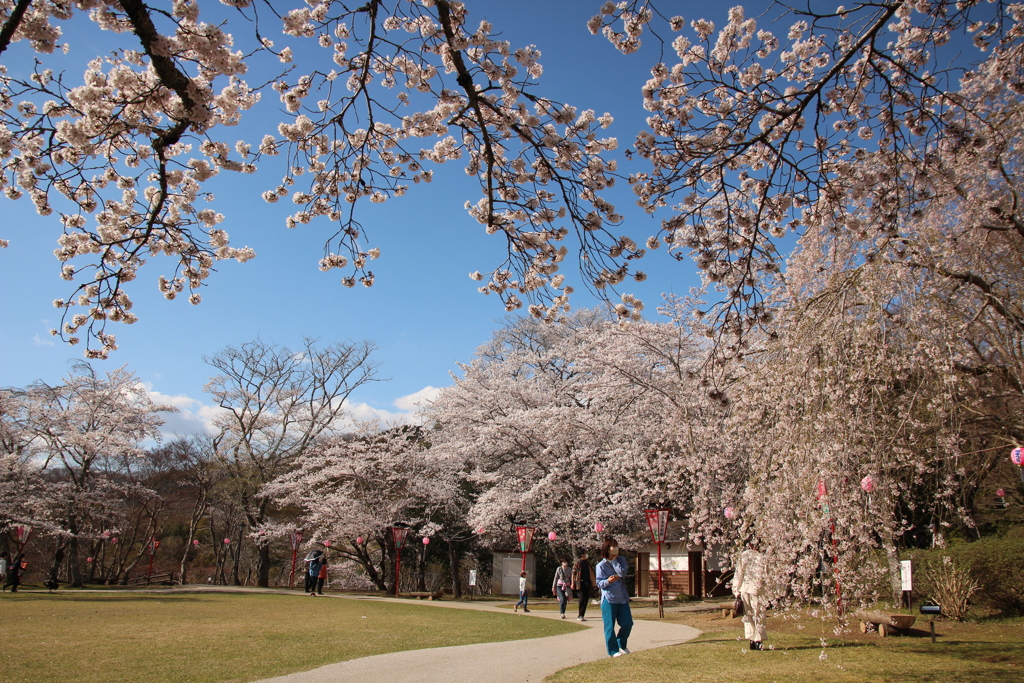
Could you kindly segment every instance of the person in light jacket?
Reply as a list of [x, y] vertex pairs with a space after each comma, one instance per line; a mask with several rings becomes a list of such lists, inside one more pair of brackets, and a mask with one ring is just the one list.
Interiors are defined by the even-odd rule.
[[[597, 584], [601, 591], [601, 607], [606, 645], [609, 656], [617, 657], [629, 653], [627, 642], [633, 623], [625, 581], [628, 570], [628, 562], [620, 556], [617, 542], [613, 537], [606, 537], [601, 550], [602, 559], [597, 566], [596, 571]], [[617, 622], [620, 627], [617, 636], [614, 630]]]
[[522, 605], [524, 613], [528, 613], [530, 611], [527, 607], [528, 599], [528, 589], [527, 572], [523, 570], [520, 575], [519, 584], [519, 600], [514, 607], [514, 611], [518, 612], [519, 605]]
[[762, 650], [766, 631], [766, 614], [767, 600], [764, 595], [765, 583], [765, 555], [751, 546], [739, 553], [736, 561], [732, 585], [734, 594], [741, 599], [743, 606], [742, 620], [744, 625], [745, 638], [749, 641], [750, 650], [755, 651]]
[[559, 599], [560, 615], [560, 619], [565, 619], [565, 611], [569, 596], [570, 586], [572, 582], [572, 574], [569, 565], [568, 560], [563, 559], [555, 574], [552, 585], [552, 594]]

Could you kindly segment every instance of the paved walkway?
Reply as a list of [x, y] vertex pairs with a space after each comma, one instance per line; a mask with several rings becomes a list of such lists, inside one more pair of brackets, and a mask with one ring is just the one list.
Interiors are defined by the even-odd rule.
[[[607, 657], [599, 609], [591, 606], [593, 616], [581, 624], [589, 628], [569, 634], [533, 639], [405, 651], [350, 660], [303, 672], [263, 680], [256, 683], [373, 683], [377, 681], [392, 683], [437, 683], [441, 681], [458, 681], [462, 683], [492, 683], [496, 680], [512, 680], [525, 683], [535, 683], [562, 669]], [[677, 644], [693, 639], [701, 632], [688, 626], [636, 619], [629, 641], [630, 652]], [[512, 616], [508, 610], [491, 603], [426, 601], [417, 603], [425, 608], [446, 609], [467, 609], [496, 612]], [[529, 614], [520, 614], [516, 617], [558, 619], [557, 611], [532, 610]], [[397, 602], [408, 605], [411, 601], [375, 597], [334, 595], [333, 598]]]

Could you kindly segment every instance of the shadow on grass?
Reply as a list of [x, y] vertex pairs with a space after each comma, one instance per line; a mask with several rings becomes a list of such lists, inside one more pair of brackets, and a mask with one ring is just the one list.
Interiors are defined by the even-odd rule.
[[88, 603], [92, 602], [109, 603], [116, 602], [120, 603], [141, 602], [156, 600], [165, 600], [172, 597], [176, 602], [205, 602], [197, 592], [188, 596], [177, 594], [134, 594], [130, 595], [111, 593], [99, 593], [95, 594], [58, 592], [52, 593], [24, 593], [20, 592], [16, 594], [21, 601], [75, 602]]

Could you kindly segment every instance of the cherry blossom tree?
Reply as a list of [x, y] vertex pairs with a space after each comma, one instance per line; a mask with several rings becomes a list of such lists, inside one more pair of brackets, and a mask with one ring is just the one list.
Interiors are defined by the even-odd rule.
[[559, 532], [562, 541], [576, 547], [593, 542], [593, 525], [599, 521], [612, 532], [638, 532], [643, 524], [641, 511], [652, 502], [673, 504], [681, 513], [695, 506], [679, 453], [703, 454], [709, 436], [724, 417], [720, 396], [713, 388], [701, 386], [700, 369], [706, 352], [702, 339], [693, 336], [690, 328], [671, 323], [634, 323], [623, 327], [594, 311], [581, 311], [554, 327], [529, 318], [510, 321], [462, 372], [452, 387], [444, 389], [426, 414], [438, 427], [432, 438], [432, 451], [449, 452], [466, 463], [469, 479], [481, 491], [469, 514], [472, 527], [483, 527], [497, 540], [510, 541], [506, 534], [513, 520], [524, 519]]
[[375, 379], [377, 366], [371, 359], [374, 346], [367, 342], [337, 342], [323, 346], [307, 338], [299, 351], [258, 340], [227, 348], [206, 360], [218, 373], [206, 386], [206, 390], [222, 410], [213, 420], [217, 432], [213, 445], [216, 456], [227, 470], [227, 482], [257, 544], [257, 582], [261, 587], [269, 584], [271, 536], [267, 532], [274, 520], [273, 498], [263, 491], [263, 487], [289, 471], [296, 459], [304, 454], [318, 438], [341, 433], [347, 409], [346, 400], [359, 387]]
[[314, 545], [329, 539], [333, 556], [357, 563], [371, 582], [380, 590], [387, 590], [387, 581], [393, 581], [394, 546], [390, 529], [397, 522], [409, 524], [415, 534], [432, 535], [439, 527], [436, 520], [444, 509], [456, 505], [460, 497], [458, 473], [452, 471], [427, 448], [420, 428], [407, 427], [382, 430], [375, 424], [363, 424], [356, 431], [341, 437], [323, 441], [296, 460], [295, 467], [267, 486], [264, 492], [284, 505], [293, 505], [302, 511], [300, 521]]
[[[58, 4], [5, 0], [0, 5], [0, 55], [26, 40], [40, 63], [33, 71], [9, 68], [0, 75], [0, 157], [5, 162], [2, 182], [7, 198], [28, 197], [42, 215], [55, 215], [63, 230], [57, 253], [66, 279], [77, 283], [73, 295], [54, 302], [64, 313], [63, 326], [55, 332], [75, 344], [84, 333], [89, 357], [104, 357], [117, 347], [108, 322], [135, 322], [128, 285], [148, 258], [162, 254], [175, 262], [175, 274], [158, 282], [167, 299], [188, 291], [192, 304], [219, 259], [252, 259], [252, 249], [232, 247], [217, 209], [196, 206], [209, 196], [202, 184], [224, 171], [251, 173], [270, 157], [282, 156], [282, 181], [263, 195], [268, 202], [288, 197], [301, 208], [287, 220], [290, 227], [322, 217], [335, 225], [319, 267], [345, 269], [344, 285], [374, 283], [368, 262], [380, 255], [357, 220], [355, 207], [404, 195], [412, 184], [431, 182], [433, 165], [461, 158], [481, 185], [481, 199], [467, 203], [468, 212], [490, 232], [506, 237], [507, 263], [493, 269], [483, 290], [501, 297], [509, 311], [522, 305], [521, 297], [554, 286], [548, 316], [566, 305], [567, 290], [553, 277], [569, 248], [559, 243], [573, 231], [590, 256], [581, 263], [601, 282], [620, 282], [627, 274], [626, 260], [641, 255], [635, 244], [610, 232], [622, 219], [599, 193], [614, 183], [616, 162], [602, 156], [617, 146], [614, 138], [599, 137], [613, 118], [573, 107], [542, 95], [534, 82], [543, 72], [534, 46], [513, 47], [486, 21], [471, 23], [465, 4], [446, 0], [373, 0], [353, 9], [341, 1], [261, 3], [231, 0], [227, 14], [205, 4], [183, 0], [162, 11], [138, 1], [77, 0]], [[89, 61], [80, 83], [46, 66], [47, 55], [61, 48], [62, 27], [84, 11], [114, 46], [108, 55]], [[287, 113], [272, 120], [261, 138], [229, 143], [222, 128], [235, 125], [273, 88]], [[279, 20], [281, 44], [262, 32]], [[251, 65], [260, 71], [254, 87], [245, 80]]]
[[51, 530], [59, 541], [51, 572], [52, 579], [66, 552], [70, 561], [72, 586], [82, 585], [79, 550], [82, 543], [97, 538], [117, 515], [120, 503], [134, 485], [116, 476], [145, 454], [142, 445], [148, 439], [159, 439], [160, 412], [174, 412], [173, 407], [154, 404], [132, 373], [121, 367], [101, 375], [88, 363], [78, 363], [62, 384], [52, 386], [40, 381], [21, 392], [16, 421], [31, 438], [26, 450], [44, 471], [54, 470], [54, 476], [46, 486]]
[[[885, 1], [838, 6], [812, 2], [801, 8], [778, 3], [757, 19], [735, 6], [720, 29], [709, 18], [685, 19], [660, 15], [657, 2], [631, 0], [605, 4], [589, 25], [624, 53], [637, 51], [646, 30], [664, 45], [672, 32], [670, 59], [655, 65], [642, 89], [649, 127], [637, 136], [635, 150], [651, 167], [629, 177], [642, 205], [649, 213], [662, 214], [662, 236], [678, 257], [692, 255], [708, 283], [715, 283], [726, 296], [714, 309], [722, 331], [738, 336], [766, 322], [765, 300], [785, 262], [777, 240], [790, 233], [814, 232], [845, 224], [880, 238], [899, 235], [899, 224], [936, 198], [910, 181], [952, 167], [953, 157], [972, 153], [997, 165], [1014, 144], [1001, 127], [1002, 118], [989, 116], [987, 101], [1020, 102], [1022, 7], [1006, 3]], [[1020, 224], [1009, 204], [993, 203], [985, 191], [970, 213], [988, 233], [1020, 232]], [[790, 23], [784, 35], [775, 34], [779, 22]]]

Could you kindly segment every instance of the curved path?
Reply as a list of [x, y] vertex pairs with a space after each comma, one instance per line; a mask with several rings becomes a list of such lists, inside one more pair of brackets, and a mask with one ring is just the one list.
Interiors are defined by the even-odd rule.
[[[496, 679], [535, 683], [562, 669], [607, 657], [599, 612], [595, 606], [596, 617], [580, 624], [588, 628], [569, 634], [532, 639], [404, 651], [355, 659], [324, 666], [309, 671], [261, 680], [256, 683], [373, 683], [381, 680], [390, 683], [437, 683], [441, 681], [458, 681], [462, 683], [493, 683]], [[636, 619], [629, 640], [630, 651], [637, 651], [682, 643], [697, 637], [701, 632], [688, 626]], [[471, 609], [496, 612], [512, 616], [507, 609], [484, 603], [445, 602], [419, 602], [424, 608], [449, 609]], [[535, 610], [518, 617], [558, 619], [557, 612]], [[336, 595], [335, 599], [355, 599], [399, 602], [408, 605], [410, 601], [385, 598]]]

